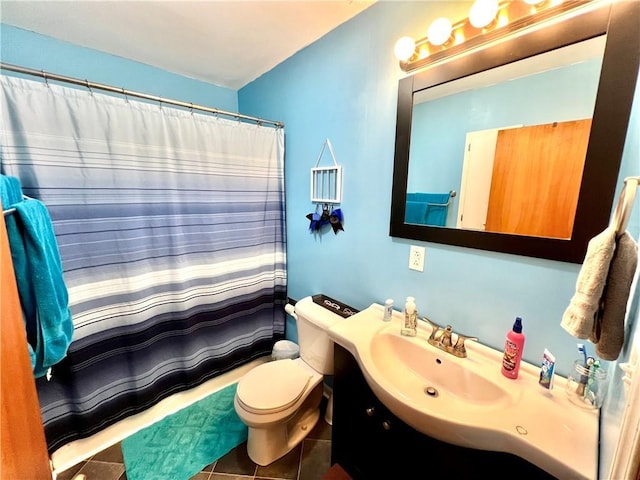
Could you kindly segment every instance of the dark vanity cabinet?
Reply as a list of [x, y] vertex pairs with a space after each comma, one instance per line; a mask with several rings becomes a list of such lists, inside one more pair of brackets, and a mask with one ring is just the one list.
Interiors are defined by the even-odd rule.
[[333, 391], [332, 464], [339, 463], [354, 480], [387, 478], [392, 479], [448, 478], [452, 479], [471, 478], [507, 478], [550, 479], [554, 478], [539, 468], [516, 456], [505, 453], [478, 450], [451, 445], [429, 437], [415, 430], [393, 415], [377, 398], [368, 386], [354, 357], [340, 345], [335, 345]]

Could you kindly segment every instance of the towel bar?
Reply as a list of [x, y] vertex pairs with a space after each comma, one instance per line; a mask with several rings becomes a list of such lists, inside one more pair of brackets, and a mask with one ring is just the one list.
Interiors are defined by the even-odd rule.
[[[17, 210], [14, 208], [10, 208], [6, 210], [3, 210], [3, 216], [6, 216], [11, 214], [15, 212]], [[23, 200], [32, 200], [32, 198], [25, 195], [23, 195]]]

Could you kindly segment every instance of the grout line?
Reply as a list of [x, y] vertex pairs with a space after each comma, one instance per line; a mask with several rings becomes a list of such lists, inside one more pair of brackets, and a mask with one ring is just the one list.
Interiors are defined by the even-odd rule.
[[[84, 462], [84, 463], [81, 467], [74, 475], [72, 478], [74, 480], [80, 475], [87, 464], [89, 462]], [[81, 476], [80, 478], [82, 478]]]
[[251, 479], [255, 479], [255, 475], [238, 474], [223, 472], [198, 472], [201, 473], [209, 473], [209, 479], [211, 478], [214, 473], [221, 476], [226, 477], [232, 478]]
[[257, 477], [257, 476], [254, 478], [258, 478], [268, 480], [292, 480], [290, 479], [286, 479], [282, 477], [267, 476], [263, 476]]
[[298, 466], [297, 471], [296, 480], [300, 480], [300, 474], [302, 465], [302, 461], [304, 454], [304, 444], [306, 439], [302, 439], [304, 440], [301, 443], [300, 454], [298, 462]]
[[211, 478], [214, 473], [221, 476], [226, 477], [232, 478], [251, 479], [255, 479], [255, 475], [251, 476], [252, 475], [238, 474], [229, 473], [221, 472], [200, 472], [203, 473], [209, 473], [209, 479]]

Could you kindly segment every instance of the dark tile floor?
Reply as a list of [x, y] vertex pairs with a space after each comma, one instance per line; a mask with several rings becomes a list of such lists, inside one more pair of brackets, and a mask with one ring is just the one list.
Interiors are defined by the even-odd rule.
[[[330, 467], [331, 437], [331, 426], [327, 424], [321, 416], [316, 426], [299, 445], [286, 455], [268, 466], [257, 466], [248, 456], [245, 443], [240, 445], [195, 475], [192, 480], [320, 480]], [[123, 457], [120, 444], [118, 443], [65, 471], [57, 475], [57, 480], [73, 480], [78, 474], [84, 474], [87, 480], [127, 480]]]

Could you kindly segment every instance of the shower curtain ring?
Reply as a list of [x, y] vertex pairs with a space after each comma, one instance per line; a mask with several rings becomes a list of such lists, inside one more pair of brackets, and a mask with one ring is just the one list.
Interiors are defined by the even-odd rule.
[[49, 87], [48, 79], [47, 74], [44, 70], [41, 70], [41, 73], [44, 79], [46, 86]]
[[93, 96], [93, 92], [89, 82], [86, 78], [85, 80], [86, 84], [86, 86], [88, 89], [91, 95]]
[[194, 113], [194, 111], [193, 102], [190, 102], [190, 110], [192, 116]]
[[122, 93], [127, 104], [128, 102], [129, 104], [128, 97], [124, 88], [122, 86]]

